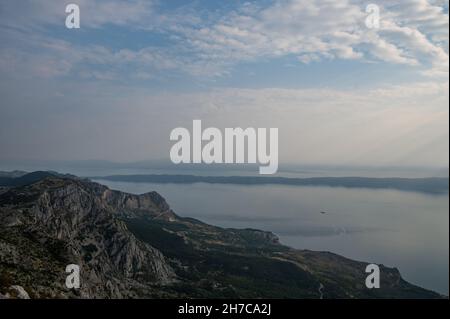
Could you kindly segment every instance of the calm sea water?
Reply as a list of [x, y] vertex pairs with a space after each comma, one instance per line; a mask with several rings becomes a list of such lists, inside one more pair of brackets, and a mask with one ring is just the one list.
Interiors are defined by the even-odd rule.
[[323, 187], [301, 187], [265, 185], [252, 186], [207, 184], [200, 183], [191, 185], [115, 182], [100, 180], [99, 182], [112, 188], [132, 193], [142, 193], [155, 190], [162, 194], [177, 214], [197, 218], [205, 222], [224, 227], [244, 228], [248, 227], [269, 230], [277, 234], [283, 243], [296, 248], [334, 252], [353, 259], [384, 264], [391, 267], [397, 267], [405, 279], [413, 283], [448, 295], [449, 283], [449, 195], [432, 195], [392, 190], [354, 189]]

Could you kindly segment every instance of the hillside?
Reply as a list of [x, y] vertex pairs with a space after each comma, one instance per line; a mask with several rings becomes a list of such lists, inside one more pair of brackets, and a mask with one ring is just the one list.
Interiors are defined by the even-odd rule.
[[[226, 229], [206, 224], [194, 219], [180, 217], [174, 213], [164, 199], [155, 192], [137, 195], [111, 190], [104, 186], [84, 179], [51, 174], [29, 184], [6, 188], [0, 194], [0, 296], [14, 296], [10, 286], [22, 286], [31, 298], [180, 298], [184, 297], [221, 298], [437, 298], [441, 295], [413, 285], [403, 280], [397, 269], [381, 266], [381, 289], [369, 289], [365, 288], [365, 268], [367, 263], [350, 260], [332, 253], [298, 250], [282, 245], [273, 233], [250, 229]], [[81, 268], [81, 290], [70, 290], [65, 287], [65, 267], [69, 264], [78, 264]]]

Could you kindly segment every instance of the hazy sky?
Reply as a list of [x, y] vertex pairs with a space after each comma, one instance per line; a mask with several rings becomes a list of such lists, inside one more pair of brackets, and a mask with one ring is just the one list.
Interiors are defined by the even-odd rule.
[[28, 159], [51, 160], [104, 159], [114, 161], [132, 161], [167, 158], [170, 148], [169, 133], [175, 127], [191, 127], [193, 119], [201, 119], [205, 126], [228, 127], [279, 127], [281, 163], [354, 165], [408, 165], [449, 166], [449, 110], [448, 1], [433, 0], [383, 1], [370, 1], [380, 7], [380, 29], [368, 29], [365, 24], [367, 1], [334, 0], [214, 1], [90, 0], [66, 1], [79, 4], [81, 11], [81, 29], [65, 28], [65, 2], [56, 0], [2, 0], [0, 7], [0, 160]]

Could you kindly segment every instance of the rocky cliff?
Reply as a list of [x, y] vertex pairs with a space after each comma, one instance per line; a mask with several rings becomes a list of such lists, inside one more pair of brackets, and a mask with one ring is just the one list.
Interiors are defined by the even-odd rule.
[[[135, 195], [111, 190], [102, 185], [70, 176], [51, 175], [25, 185], [3, 189], [0, 193], [0, 296], [17, 297], [26, 295], [32, 298], [163, 298], [175, 297], [320, 298], [437, 298], [442, 296], [410, 284], [403, 280], [397, 270], [381, 266], [381, 289], [369, 289], [365, 287], [365, 263], [350, 260], [335, 254], [295, 250], [280, 244], [277, 237], [271, 233], [252, 229], [224, 229], [206, 224], [194, 219], [178, 217], [157, 192]], [[68, 289], [65, 285], [65, 267], [69, 264], [78, 264], [81, 270], [81, 289]]]
[[[74, 293], [81, 297], [136, 297], [143, 283], [163, 285], [171, 282], [175, 277], [174, 273], [162, 253], [150, 245], [137, 239], [127, 228], [126, 223], [119, 217], [135, 210], [145, 210], [149, 214], [157, 214], [159, 206], [151, 201], [151, 194], [140, 197], [111, 191], [100, 185], [78, 179], [46, 178], [38, 182], [25, 186], [11, 189], [0, 197], [0, 223], [2, 231], [0, 245], [0, 261], [3, 273], [10, 273], [9, 277], [17, 275], [21, 285], [32, 288], [32, 292], [38, 297], [74, 297]], [[82, 270], [82, 288], [78, 291], [68, 291], [64, 286], [66, 273], [62, 272], [67, 264], [79, 264]]]

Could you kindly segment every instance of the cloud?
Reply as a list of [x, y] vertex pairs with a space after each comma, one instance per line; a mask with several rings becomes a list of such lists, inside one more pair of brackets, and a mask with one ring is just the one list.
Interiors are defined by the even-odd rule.
[[[197, 2], [167, 10], [154, 1], [79, 0], [82, 12], [82, 40], [73, 38], [56, 28], [63, 28], [65, 16], [61, 1], [3, 1], [0, 8], [0, 93], [2, 100], [0, 123], [0, 148], [3, 156], [29, 158], [45, 156], [49, 159], [86, 158], [121, 160], [139, 160], [167, 154], [168, 135], [174, 127], [191, 125], [193, 118], [200, 118], [208, 125], [223, 127], [279, 127], [281, 136], [280, 157], [281, 162], [360, 164], [399, 164], [448, 165], [448, 1], [417, 0], [394, 4], [390, 1], [377, 1], [381, 8], [381, 29], [369, 29], [364, 25], [366, 1], [353, 0], [319, 1], [280, 0], [245, 3], [229, 9], [201, 9]], [[277, 75], [266, 88], [246, 89], [232, 78], [227, 88], [214, 88], [214, 78], [231, 74], [243, 64], [256, 74], [262, 74], [254, 65], [267, 63], [290, 56], [288, 63], [311, 64], [311, 69], [323, 61], [348, 60], [380, 64], [389, 82], [397, 85], [374, 86], [369, 76], [360, 90], [356, 89], [362, 76], [356, 75], [347, 89], [325, 88], [298, 89], [277, 87]], [[169, 86], [174, 77], [187, 86], [198, 80], [207, 80], [209, 85], [186, 94]], [[121, 43], [97, 42], [110, 34], [119, 29], [127, 38]], [[400, 65], [408, 70], [408, 83], [401, 84], [390, 65]], [[327, 70], [315, 69], [324, 72], [314, 76], [325, 79]], [[170, 84], [152, 87], [153, 80]], [[266, 79], [273, 79], [269, 71]]]
[[0, 39], [13, 46], [0, 48], [0, 71], [5, 77], [24, 78], [49, 78], [66, 76], [97, 79], [101, 80], [126, 79], [138, 74], [149, 74], [171, 70], [180, 70], [183, 66], [183, 58], [176, 55], [170, 50], [158, 47], [147, 47], [137, 50], [131, 50], [127, 48], [113, 49], [100, 45], [79, 45], [63, 40], [56, 39], [52, 37], [32, 34], [20, 31], [11, 30], [3, 33]]
[[130, 26], [144, 26], [149, 27], [152, 22], [154, 1], [150, 0], [111, 0], [107, 1], [97, 0], [79, 0], [68, 2], [64, 2], [57, 0], [42, 0], [38, 1], [28, 0], [20, 1], [4, 1], [1, 5], [1, 9], [2, 25], [10, 28], [26, 30], [35, 30], [38, 28], [51, 27], [57, 25], [63, 25], [66, 17], [65, 8], [68, 3], [73, 3], [79, 5], [82, 24], [83, 28], [100, 28], [107, 25]]
[[379, 2], [381, 6], [381, 29], [368, 29], [365, 25], [366, 14], [364, 1], [339, 0], [335, 1], [314, 1], [280, 0], [267, 7], [243, 7], [224, 16], [218, 21], [202, 27], [184, 30], [185, 36], [192, 47], [198, 50], [205, 59], [217, 61], [225, 65], [234, 61], [252, 61], [263, 58], [274, 58], [287, 55], [296, 55], [300, 61], [307, 63], [321, 59], [353, 59], [370, 60], [374, 58], [385, 62], [415, 66], [431, 63], [433, 69], [448, 70], [448, 13], [444, 13], [443, 7], [432, 5], [425, 0], [417, 0], [410, 3], [394, 6], [388, 1]]
[[[393, 5], [392, 1], [378, 1], [381, 11], [381, 29], [368, 29], [365, 25], [367, 2], [360, 0], [338, 0], [334, 1], [312, 0], [278, 0], [267, 3], [245, 3], [227, 11], [217, 12], [202, 9], [194, 3], [170, 10], [163, 10], [156, 1], [133, 0], [122, 1], [78, 0], [82, 13], [82, 28], [93, 29], [114, 26], [125, 28], [131, 35], [138, 30], [163, 37], [165, 45], [144, 47], [137, 49], [88, 46], [82, 47], [63, 42], [51, 34], [56, 25], [62, 25], [65, 17], [64, 9], [61, 2], [53, 0], [8, 2], [3, 4], [0, 13], [2, 25], [6, 26], [4, 33], [20, 30], [25, 42], [34, 37], [44, 38], [43, 44], [33, 40], [28, 46], [28, 56], [23, 51], [24, 46], [18, 48], [16, 40], [4, 41], [3, 58], [19, 52], [21, 64], [42, 64], [57, 60], [64, 65], [48, 65], [38, 73], [47, 76], [59, 76], [73, 69], [74, 64], [79, 69], [108, 65], [112, 68], [105, 74], [124, 73], [124, 65], [129, 67], [130, 78], [135, 74], [151, 74], [160, 70], [169, 70], [198, 77], [214, 77], [228, 74], [234, 65], [245, 62], [265, 61], [293, 55], [301, 64], [336, 59], [365, 61], [408, 65], [417, 69], [418, 74], [433, 76], [448, 76], [448, 1], [415, 0]], [[65, 56], [59, 57], [62, 49]], [[82, 69], [81, 74], [90, 73]], [[103, 70], [95, 70], [99, 75]], [[43, 55], [34, 59], [35, 55]]]
[[176, 127], [192, 127], [192, 119], [201, 119], [204, 126], [224, 127], [278, 127], [280, 136], [280, 163], [343, 165], [401, 165], [448, 166], [448, 83], [427, 82], [356, 90], [340, 90], [328, 88], [304, 89], [267, 88], [263, 89], [225, 88], [186, 93], [176, 92], [151, 92], [146, 88], [131, 88], [124, 86], [104, 86], [81, 82], [59, 87], [63, 96], [53, 96], [55, 84], [36, 83], [23, 93], [0, 84], [0, 92], [3, 98], [2, 116], [0, 120], [0, 148], [4, 157], [17, 158], [64, 159], [108, 159], [114, 161], [132, 161], [167, 157], [171, 144], [169, 140], [170, 131]]

